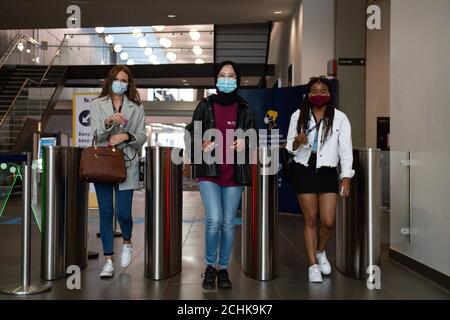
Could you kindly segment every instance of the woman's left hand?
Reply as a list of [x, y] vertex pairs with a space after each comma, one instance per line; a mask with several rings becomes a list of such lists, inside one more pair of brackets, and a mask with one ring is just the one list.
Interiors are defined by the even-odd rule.
[[236, 139], [233, 143], [233, 144], [230, 148], [235, 150], [239, 152], [240, 151], [244, 150], [245, 146], [245, 142], [244, 139]]
[[350, 192], [350, 178], [344, 178], [341, 183], [340, 194], [341, 196], [345, 198], [349, 196]]
[[120, 133], [122, 134], [116, 134], [111, 136], [108, 142], [110, 146], [115, 146], [127, 140], [128, 140], [128, 134], [124, 133]]

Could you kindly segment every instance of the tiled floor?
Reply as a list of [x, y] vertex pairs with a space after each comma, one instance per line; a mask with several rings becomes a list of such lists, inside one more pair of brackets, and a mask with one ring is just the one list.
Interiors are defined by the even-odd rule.
[[[194, 191], [184, 191], [183, 212], [183, 251], [182, 272], [170, 279], [155, 281], [144, 278], [144, 193], [137, 190], [135, 194], [133, 210], [135, 224], [133, 240], [134, 246], [134, 262], [127, 268], [123, 270], [116, 261], [114, 278], [109, 280], [100, 280], [98, 276], [104, 259], [90, 260], [88, 266], [82, 273], [81, 290], [68, 290], [65, 279], [51, 282], [53, 289], [47, 293], [25, 297], [19, 297], [0, 295], [0, 299], [230, 299], [450, 299], [450, 293], [438, 287], [429, 281], [409, 271], [397, 263], [390, 261], [387, 255], [388, 244], [383, 243], [382, 262], [381, 290], [369, 290], [363, 281], [354, 280], [343, 275], [334, 268], [334, 240], [329, 244], [328, 255], [333, 265], [333, 274], [325, 278], [323, 284], [309, 284], [307, 277], [307, 265], [302, 235], [302, 217], [287, 215], [280, 215], [279, 224], [280, 229], [279, 246], [279, 276], [271, 281], [260, 282], [249, 278], [242, 273], [240, 267], [240, 232], [240, 226], [237, 226], [235, 243], [230, 270], [230, 274], [234, 289], [208, 292], [202, 290], [200, 276], [204, 269], [203, 260], [203, 221], [204, 213], [199, 193]], [[2, 250], [0, 256], [0, 286], [20, 282], [20, 232], [21, 226], [18, 222], [19, 203], [12, 202], [9, 208], [0, 220], [0, 241]], [[39, 282], [40, 243], [38, 227], [33, 224], [32, 243], [32, 279]], [[101, 241], [95, 236], [98, 230], [98, 213], [92, 209], [89, 215], [89, 249], [101, 252]], [[120, 252], [121, 240], [116, 237], [115, 244], [116, 252]]]

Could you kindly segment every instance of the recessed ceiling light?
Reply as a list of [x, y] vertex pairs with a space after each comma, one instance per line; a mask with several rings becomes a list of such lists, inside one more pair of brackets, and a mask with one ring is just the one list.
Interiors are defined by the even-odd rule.
[[165, 26], [163, 25], [159, 25], [155, 26], [152, 26], [152, 28], [159, 32], [163, 31], [165, 28]]
[[113, 43], [114, 39], [115, 38], [111, 35], [107, 35], [105, 38], [105, 42], [108, 44], [109, 44]]
[[114, 50], [117, 54], [118, 53], [122, 51], [122, 46], [120, 44], [116, 44], [115, 46], [114, 44]]
[[169, 39], [165, 37], [162, 37], [161, 39], [160, 37], [159, 44], [162, 46], [166, 48], [168, 48], [172, 45], [172, 41]]
[[127, 60], [128, 58], [128, 53], [127, 52], [123, 52], [120, 54], [120, 58], [123, 60]]
[[174, 52], [170, 51], [166, 53], [166, 56], [169, 61], [173, 62], [177, 59], [177, 55]]
[[197, 29], [193, 29], [191, 30], [190, 30], [189, 34], [192, 40], [194, 41], [198, 41], [200, 38], [200, 34]]
[[198, 56], [200, 56], [202, 54], [203, 50], [199, 45], [195, 45], [193, 48], [193, 53]]
[[180, 81], [184, 82], [182, 83], [186, 83], [188, 81], [184, 79]]
[[144, 47], [147, 45], [147, 40], [144, 38], [142, 38], [138, 40], [138, 45], [143, 48]]
[[146, 48], [145, 47], [144, 53], [145, 55], [150, 56], [151, 55], [153, 51], [152, 48], [148, 48], [150, 47]]
[[138, 38], [142, 37], [143, 35], [140, 29], [138, 28], [134, 28], [136, 29], [133, 29], [132, 33], [133, 37]]
[[273, 14], [279, 15], [283, 13], [282, 11], [278, 10], [272, 12], [275, 13]]
[[172, 18], [170, 19], [175, 18], [176, 18], [176, 15], [174, 14], [170, 14], [169, 13], [168, 18]]
[[189, 86], [191, 84], [187, 83], [184, 83], [185, 86]]

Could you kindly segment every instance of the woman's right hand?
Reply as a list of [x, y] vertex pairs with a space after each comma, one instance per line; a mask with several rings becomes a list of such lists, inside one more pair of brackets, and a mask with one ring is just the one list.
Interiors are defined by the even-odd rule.
[[125, 125], [127, 121], [127, 120], [123, 114], [121, 113], [115, 113], [105, 119], [105, 124], [109, 126], [111, 126], [113, 121], [119, 124], [120, 125]]
[[202, 144], [202, 150], [205, 152], [210, 152], [214, 149], [215, 143], [209, 140], [204, 140]]
[[296, 136], [295, 139], [301, 144], [306, 144], [308, 141], [307, 135], [303, 132], [302, 132]]

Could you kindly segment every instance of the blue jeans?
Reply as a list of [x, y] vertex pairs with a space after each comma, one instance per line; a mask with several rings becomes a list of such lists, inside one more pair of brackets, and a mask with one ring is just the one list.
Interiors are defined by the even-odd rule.
[[118, 185], [109, 184], [94, 183], [99, 208], [100, 226], [100, 233], [105, 257], [114, 255], [113, 242], [114, 237], [113, 230], [113, 218], [114, 214], [113, 199], [113, 190], [115, 191], [116, 203], [115, 207], [116, 209], [117, 219], [119, 223], [122, 234], [124, 240], [131, 240], [133, 223], [132, 218], [132, 206], [133, 190], [128, 190], [118, 191]]
[[[218, 263], [219, 269], [226, 269], [228, 266], [234, 239], [234, 221], [241, 198], [243, 190], [243, 186], [221, 186], [215, 183], [207, 181], [199, 181], [199, 187], [205, 210], [206, 217], [205, 222], [205, 264], [215, 267]], [[218, 254], [220, 259], [217, 260]]]

